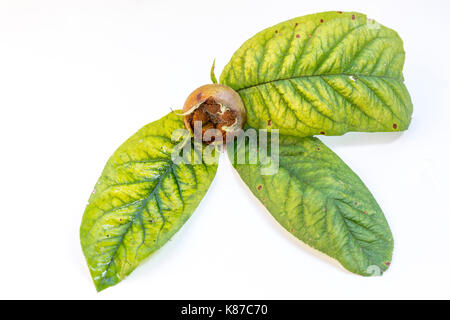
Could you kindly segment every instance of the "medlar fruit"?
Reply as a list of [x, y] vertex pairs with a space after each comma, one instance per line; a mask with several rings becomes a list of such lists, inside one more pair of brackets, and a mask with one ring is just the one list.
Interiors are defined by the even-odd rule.
[[191, 133], [198, 134], [194, 129], [195, 122], [201, 122], [201, 138], [203, 142], [210, 143], [214, 141], [214, 136], [211, 139], [205, 136], [206, 131], [212, 129], [219, 130], [224, 141], [215, 141], [225, 143], [228, 136], [230, 138], [237, 134], [244, 126], [246, 119], [246, 112], [242, 100], [236, 91], [227, 86], [219, 84], [208, 84], [200, 87], [193, 91], [188, 97], [184, 105], [183, 110], [184, 123], [186, 127]]

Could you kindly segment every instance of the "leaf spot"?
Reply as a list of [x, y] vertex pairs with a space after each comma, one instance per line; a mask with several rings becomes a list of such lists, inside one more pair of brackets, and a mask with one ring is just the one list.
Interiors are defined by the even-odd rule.
[[272, 125], [271, 119], [270, 118], [267, 122], [267, 125], [270, 126]]
[[398, 126], [395, 122], [393, 125], [393, 129], [397, 129], [398, 127]]
[[387, 266], [390, 266], [390, 262], [388, 261], [389, 262], [385, 262], [386, 267]]
[[262, 189], [262, 185], [258, 185], [257, 189], [260, 190]]
[[300, 38], [300, 35], [298, 34], [296, 34], [296, 38]]
[[356, 19], [355, 15], [352, 15], [352, 20], [355, 20]]
[[325, 21], [322, 19], [321, 18], [320, 23], [323, 23]]
[[368, 212], [366, 211], [363, 212], [365, 213], [363, 214], [368, 215]]
[[317, 151], [320, 151], [322, 149], [318, 148], [317, 147]]
[[323, 131], [320, 132], [321, 135], [325, 135], [325, 132]]

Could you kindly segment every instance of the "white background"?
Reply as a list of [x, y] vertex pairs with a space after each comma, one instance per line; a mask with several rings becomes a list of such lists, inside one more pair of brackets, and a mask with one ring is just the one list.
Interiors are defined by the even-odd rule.
[[[450, 255], [449, 168], [450, 114], [449, 1], [297, 1], [210, 1], [128, 1], [98, 0], [80, 1], [44, 0], [38, 1], [0, 0], [0, 298], [142, 298], [155, 299], [178, 298], [290, 299], [311, 298], [450, 298]], [[282, 229], [252, 195], [224, 157], [208, 193], [192, 217], [171, 241], [121, 283], [98, 294], [94, 289], [79, 243], [79, 225], [89, 195], [107, 159], [120, 144], [142, 126], [181, 106], [189, 93], [209, 80], [210, 65], [215, 57], [217, 77], [238, 46], [257, 32], [276, 23], [298, 16], [329, 10], [360, 11], [399, 32], [404, 41], [407, 54], [404, 74], [415, 108], [410, 130], [404, 133], [348, 134], [342, 137], [329, 137], [322, 139], [351, 166], [369, 187], [385, 212], [395, 239], [394, 257], [389, 271], [379, 278], [365, 278], [348, 273], [334, 261], [304, 245]]]

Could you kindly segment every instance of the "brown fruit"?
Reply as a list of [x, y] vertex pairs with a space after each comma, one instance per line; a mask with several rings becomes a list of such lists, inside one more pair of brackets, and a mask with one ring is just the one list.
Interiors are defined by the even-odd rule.
[[210, 121], [210, 119], [208, 115], [203, 109], [198, 109], [194, 111], [192, 121], [198, 121], [202, 122], [202, 126]]
[[[183, 108], [183, 115], [186, 128], [193, 134], [194, 121], [200, 121], [205, 128], [210, 129], [218, 129], [223, 133], [224, 143], [226, 135], [232, 136], [242, 129], [246, 120], [246, 112], [242, 101], [239, 95], [232, 88], [219, 84], [209, 84], [200, 87], [193, 91], [188, 97]], [[202, 141], [203, 135], [206, 129], [202, 129]]]

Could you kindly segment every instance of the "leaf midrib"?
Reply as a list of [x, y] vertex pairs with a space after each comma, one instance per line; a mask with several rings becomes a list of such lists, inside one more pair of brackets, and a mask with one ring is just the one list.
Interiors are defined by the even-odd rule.
[[310, 75], [306, 75], [289, 77], [273, 80], [262, 82], [257, 84], [244, 87], [235, 90], [238, 92], [246, 90], [252, 88], [265, 85], [283, 81], [288, 81], [298, 79], [303, 79], [323, 77], [338, 77], [336, 76], [349, 77], [353, 76], [355, 77], [359, 77], [374, 78], [394, 81], [403, 82], [403, 80], [397, 78], [386, 76], [368, 75], [352, 73], [353, 74], [347, 73], [338, 73], [334, 74], [330, 74]]
[[128, 226], [124, 231], [121, 237], [121, 239], [118, 243], [114, 251], [111, 255], [111, 259], [106, 266], [105, 270], [103, 270], [105, 276], [102, 276], [100, 283], [102, 286], [105, 279], [108, 278], [106, 275], [113, 262], [118, 250], [122, 244], [125, 236], [129, 231], [134, 222], [135, 219], [142, 214], [143, 210], [150, 198], [159, 187], [162, 181], [166, 175], [170, 172], [173, 167], [174, 163], [171, 163], [160, 177], [159, 181], [147, 197], [142, 200], [141, 201], [141, 205], [140, 207], [133, 216], [131, 220], [128, 224]]
[[[327, 195], [327, 193], [322, 190], [306, 180], [300, 177], [296, 171], [292, 169], [285, 165], [284, 166], [280, 164], [280, 169], [283, 169], [288, 172], [289, 176], [294, 178], [301, 183], [308, 186], [312, 188], [321, 194], [322, 194], [325, 199], [325, 202], [331, 201], [333, 202], [341, 202], [346, 205], [350, 206], [350, 205], [341, 199], [335, 197], [331, 197]], [[340, 219], [345, 223], [346, 227], [347, 233], [351, 235], [351, 236], [360, 248], [364, 249], [360, 242], [364, 242], [356, 238], [348, 226], [347, 222], [348, 218], [342, 213], [339, 207], [337, 207], [339, 214]], [[362, 228], [368, 230], [371, 232], [373, 232], [372, 230], [361, 225], [359, 226]], [[361, 210], [352, 206], [351, 207], [354, 209], [361, 212]], [[383, 237], [381, 237], [383, 240], [389, 242]], [[377, 234], [377, 237], [381, 236]], [[369, 256], [368, 254], [368, 258], [370, 258]]]

